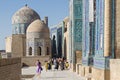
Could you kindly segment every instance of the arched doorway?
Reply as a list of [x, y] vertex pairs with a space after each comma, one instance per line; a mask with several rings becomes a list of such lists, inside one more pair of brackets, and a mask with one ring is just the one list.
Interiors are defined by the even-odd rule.
[[56, 44], [56, 42], [55, 37], [56, 39], [55, 35], [53, 35], [52, 44], [52, 57], [57, 57]]
[[64, 40], [64, 56], [66, 59], [67, 55], [67, 48], [66, 41], [66, 37]]
[[58, 57], [62, 57], [62, 37], [59, 33], [58, 40]]
[[41, 55], [42, 49], [41, 51], [41, 47], [38, 47], [37, 50], [37, 54], [40, 55]]
[[47, 51], [46, 49], [47, 52], [47, 55], [49, 55], [49, 47], [47, 47]]
[[29, 55], [32, 55], [32, 47], [29, 47]]

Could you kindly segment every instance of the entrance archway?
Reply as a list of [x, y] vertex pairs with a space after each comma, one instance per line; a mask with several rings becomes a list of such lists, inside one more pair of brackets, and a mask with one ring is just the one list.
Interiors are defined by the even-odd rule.
[[47, 47], [47, 55], [49, 55], [49, 47]]
[[67, 58], [67, 48], [66, 41], [66, 37], [64, 40], [64, 57]]
[[29, 55], [32, 55], [32, 47], [29, 47]]
[[38, 47], [37, 50], [37, 54], [40, 55], [41, 55], [42, 49], [41, 51], [41, 47]]

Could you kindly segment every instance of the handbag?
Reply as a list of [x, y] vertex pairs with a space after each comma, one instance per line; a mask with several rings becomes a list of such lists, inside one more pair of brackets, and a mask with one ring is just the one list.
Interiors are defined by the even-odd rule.
[[41, 68], [41, 72], [43, 70], [42, 66]]

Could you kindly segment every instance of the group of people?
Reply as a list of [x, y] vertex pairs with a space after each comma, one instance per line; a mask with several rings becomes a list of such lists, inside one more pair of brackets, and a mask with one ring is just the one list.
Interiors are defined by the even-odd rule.
[[49, 70], [53, 69], [52, 68], [52, 65], [54, 65], [54, 70], [57, 69], [55, 70], [62, 69], [60, 70], [68, 69], [69, 65], [69, 63], [65, 60], [62, 58], [54, 58], [48, 61], [45, 61], [45, 67], [46, 71]]
[[[69, 67], [69, 63], [65, 60], [62, 58], [56, 58], [46, 61], [45, 62], [45, 66], [44, 64], [46, 72], [48, 70], [52, 70], [52, 65], [54, 69], [54, 70], [58, 70], [58, 69], [62, 70], [70, 68]], [[36, 80], [40, 79], [40, 75], [42, 70], [43, 70], [41, 63], [38, 59], [36, 63], [37, 68], [36, 72], [38, 73], [35, 75], [33, 80]]]
[[[55, 70], [59, 70], [57, 69], [64, 70], [69, 68], [69, 64], [65, 59], [61, 58], [54, 58], [52, 59], [51, 59], [47, 61], [46, 59], [45, 63], [44, 67], [45, 65], [45, 70], [47, 71], [48, 70], [52, 70], [53, 67], [54, 69]], [[41, 72], [43, 69], [40, 61], [38, 59], [36, 63], [37, 67], [37, 73], [41, 73]], [[54, 65], [54, 67], [51, 66]]]

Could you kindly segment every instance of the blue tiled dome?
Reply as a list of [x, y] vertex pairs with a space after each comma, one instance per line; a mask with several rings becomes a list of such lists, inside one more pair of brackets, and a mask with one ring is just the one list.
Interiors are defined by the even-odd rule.
[[39, 15], [37, 14], [38, 13], [33, 10], [34, 9], [29, 8], [27, 5], [25, 6], [20, 9], [13, 15], [12, 20], [12, 24], [25, 23], [30, 23], [37, 19], [40, 19]]

